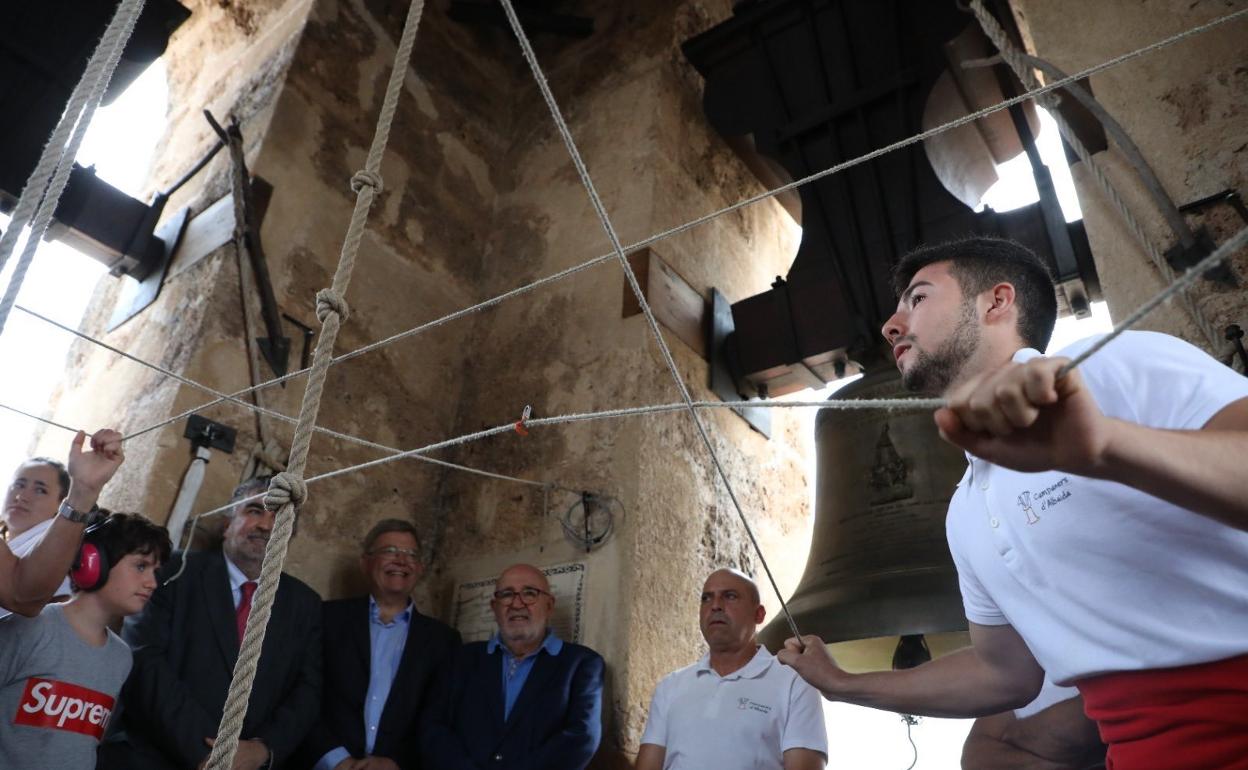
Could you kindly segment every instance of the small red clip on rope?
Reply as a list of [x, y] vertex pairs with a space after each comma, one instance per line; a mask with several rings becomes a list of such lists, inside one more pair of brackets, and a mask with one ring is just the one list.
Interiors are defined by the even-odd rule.
[[522, 436], [528, 436], [528, 431], [525, 426], [525, 423], [529, 418], [531, 414], [531, 405], [525, 405], [521, 418], [514, 424], [515, 431]]

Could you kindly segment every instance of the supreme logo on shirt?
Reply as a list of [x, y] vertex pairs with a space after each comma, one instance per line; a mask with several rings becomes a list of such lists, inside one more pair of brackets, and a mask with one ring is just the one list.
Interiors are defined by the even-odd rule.
[[115, 703], [113, 696], [65, 682], [31, 677], [20, 701], [14, 720], [14, 724], [79, 733], [101, 739]]

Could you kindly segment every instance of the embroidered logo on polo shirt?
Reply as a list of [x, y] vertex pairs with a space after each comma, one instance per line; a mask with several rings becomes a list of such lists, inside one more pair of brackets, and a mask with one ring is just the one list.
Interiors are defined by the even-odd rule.
[[116, 700], [107, 694], [65, 682], [31, 677], [20, 701], [14, 720], [14, 724], [79, 733], [101, 740]]
[[1020, 494], [1018, 498], [1018, 504], [1026, 516], [1026, 520], [1027, 524], [1034, 524], [1039, 521], [1039, 517], [1035, 512], [1031, 504], [1030, 492], [1025, 491]]
[[1063, 476], [1059, 481], [1035, 493], [1035, 500], [1041, 511], [1049, 511], [1072, 496], [1070, 476]]
[[746, 697], [738, 698], [738, 710], [750, 710], [759, 712], [767, 715], [772, 710], [771, 706], [756, 702]]

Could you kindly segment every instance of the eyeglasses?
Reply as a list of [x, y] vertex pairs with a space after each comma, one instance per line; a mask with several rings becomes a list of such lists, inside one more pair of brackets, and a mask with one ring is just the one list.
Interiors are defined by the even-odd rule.
[[399, 557], [416, 562], [420, 561], [420, 553], [415, 550], [393, 546], [385, 546], [368, 551], [366, 555], [373, 556], [382, 556]]
[[495, 600], [505, 605], [511, 604], [515, 597], [519, 596], [523, 604], [527, 606], [532, 606], [541, 595], [554, 596], [550, 593], [534, 587], [526, 586], [518, 591], [511, 589], [503, 589], [495, 591], [493, 594]]

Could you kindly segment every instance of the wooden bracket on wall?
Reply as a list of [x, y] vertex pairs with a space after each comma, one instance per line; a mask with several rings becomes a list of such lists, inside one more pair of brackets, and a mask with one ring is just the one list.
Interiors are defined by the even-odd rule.
[[[658, 322], [710, 364], [710, 384], [713, 392], [725, 401], [742, 401], [742, 408], [734, 411], [763, 436], [770, 437], [770, 410], [747, 407], [748, 400], [740, 394], [728, 358], [732, 351], [727, 336], [733, 332], [731, 305], [723, 295], [713, 289], [714, 305], [683, 278], [652, 249], [644, 248], [627, 256], [644, 295]], [[627, 318], [641, 313], [640, 305], [626, 281], [623, 288], [622, 316]]]
[[[709, 360], [707, 349], [707, 336], [709, 312], [707, 300], [656, 253], [647, 246], [627, 256], [644, 295], [657, 320], [703, 359]], [[641, 313], [640, 304], [626, 280], [623, 287], [622, 317], [627, 318]]]

